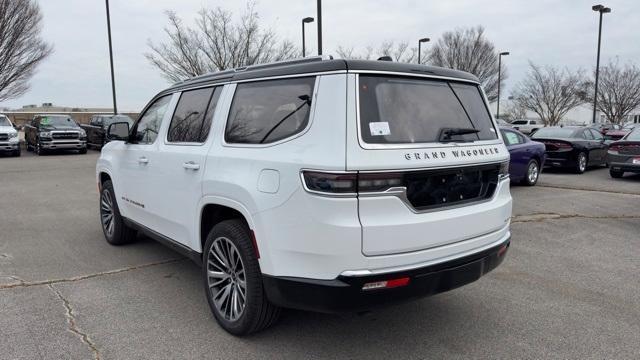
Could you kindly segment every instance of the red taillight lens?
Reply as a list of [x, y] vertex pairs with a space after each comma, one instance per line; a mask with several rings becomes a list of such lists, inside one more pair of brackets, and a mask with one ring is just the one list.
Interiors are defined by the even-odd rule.
[[612, 152], [617, 153], [623, 149], [623, 146], [618, 144], [614, 144], [609, 147], [609, 151]]
[[364, 173], [358, 175], [358, 192], [376, 192], [388, 190], [389, 188], [402, 186], [403, 182], [403, 178], [402, 174], [396, 173]]
[[344, 195], [355, 194], [359, 192], [380, 192], [395, 187], [403, 186], [403, 175], [399, 173], [365, 173], [361, 174], [351, 173], [328, 173], [312, 171], [303, 171], [303, 177], [305, 186], [309, 191], [318, 192], [329, 194]]
[[303, 171], [303, 177], [304, 183], [307, 189], [311, 191], [332, 194], [355, 194], [357, 191], [357, 174], [353, 173], [331, 173], [308, 171]]

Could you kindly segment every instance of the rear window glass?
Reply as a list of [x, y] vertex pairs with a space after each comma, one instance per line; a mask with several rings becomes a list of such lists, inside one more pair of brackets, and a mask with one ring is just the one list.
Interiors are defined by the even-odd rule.
[[514, 121], [513, 120], [512, 125], [525, 125], [529, 122], [525, 120], [516, 120], [518, 121]]
[[543, 138], [547, 137], [554, 138], [573, 138], [575, 131], [575, 129], [565, 128], [541, 128], [532, 135], [532, 138]]
[[225, 133], [225, 140], [229, 143], [259, 144], [270, 143], [289, 137], [303, 130], [308, 123], [315, 77], [263, 81], [238, 84], [234, 96]]
[[471, 141], [496, 139], [497, 135], [479, 88], [473, 85], [441, 81], [382, 76], [360, 76], [360, 121], [362, 138], [366, 143], [381, 144], [392, 144], [438, 142], [443, 129], [475, 129], [479, 132], [454, 136], [455, 141]]
[[634, 141], [640, 141], [640, 128], [637, 128], [630, 133], [629, 134], [625, 139], [625, 140]]

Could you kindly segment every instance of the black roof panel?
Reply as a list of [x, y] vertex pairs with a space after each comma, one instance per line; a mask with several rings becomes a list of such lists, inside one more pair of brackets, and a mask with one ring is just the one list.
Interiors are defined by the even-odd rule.
[[201, 84], [206, 85], [232, 81], [256, 79], [270, 77], [334, 71], [369, 71], [392, 72], [427, 75], [452, 78], [469, 81], [478, 82], [478, 78], [470, 73], [456, 70], [423, 65], [385, 61], [359, 60], [325, 59], [314, 57], [278, 63], [258, 65], [207, 74], [195, 77], [176, 84], [161, 93], [167, 93]]

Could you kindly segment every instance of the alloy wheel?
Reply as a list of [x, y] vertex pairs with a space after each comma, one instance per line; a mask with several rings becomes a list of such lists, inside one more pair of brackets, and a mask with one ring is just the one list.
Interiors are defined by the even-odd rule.
[[246, 305], [246, 277], [245, 268], [239, 252], [237, 248], [232, 241], [225, 237], [219, 237], [214, 240], [207, 256], [207, 283], [215, 306], [219, 314], [227, 321], [237, 321], [242, 315]]
[[107, 237], [112, 238], [114, 231], [114, 214], [113, 201], [111, 195], [109, 191], [105, 189], [102, 194], [101, 199], [101, 204], [100, 208], [102, 225]]
[[586, 170], [587, 160], [586, 155], [585, 155], [582, 153], [581, 153], [578, 160], [579, 162], [579, 170], [582, 172]]
[[539, 171], [537, 163], [535, 161], [530, 163], [527, 174], [528, 180], [530, 184], [534, 184], [536, 182], [539, 175]]

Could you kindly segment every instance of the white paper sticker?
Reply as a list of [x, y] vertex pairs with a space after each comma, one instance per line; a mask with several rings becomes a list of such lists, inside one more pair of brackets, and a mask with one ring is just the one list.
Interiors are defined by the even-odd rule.
[[370, 122], [369, 124], [370, 132], [372, 136], [385, 136], [390, 134], [390, 130], [388, 122]]

